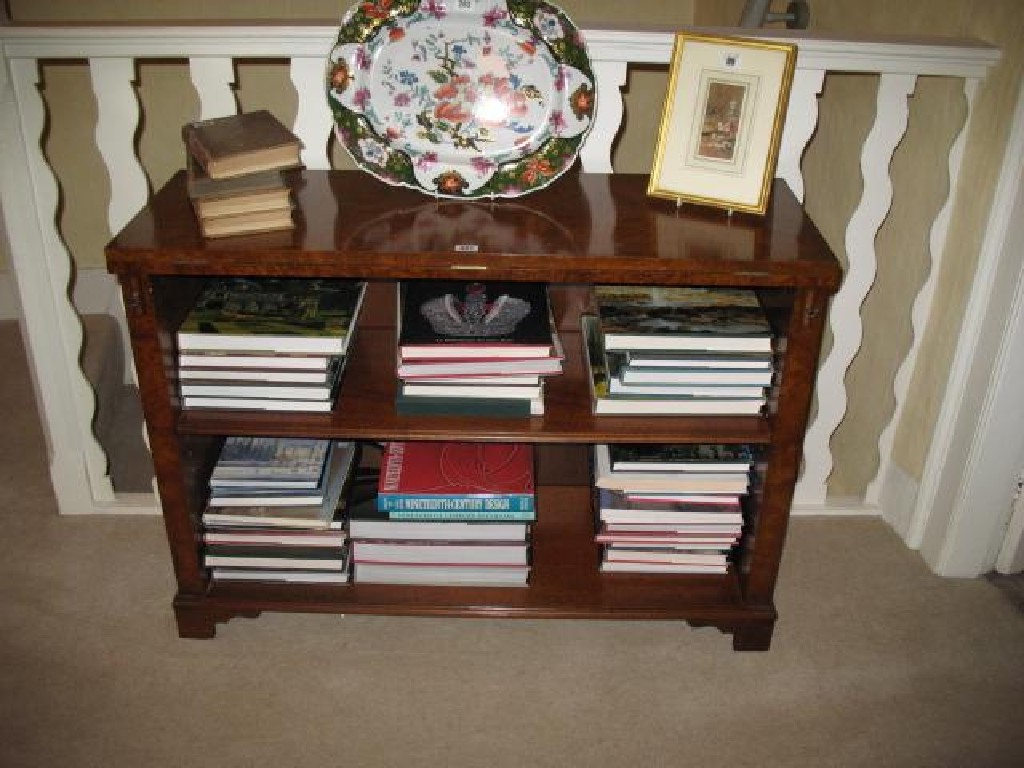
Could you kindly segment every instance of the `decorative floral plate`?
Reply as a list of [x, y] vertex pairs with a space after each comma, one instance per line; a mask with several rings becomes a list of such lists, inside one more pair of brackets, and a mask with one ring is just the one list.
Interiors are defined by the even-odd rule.
[[580, 33], [558, 7], [538, 0], [370, 0], [358, 3], [346, 13], [329, 60], [327, 91], [339, 139], [360, 167], [387, 183], [411, 187], [436, 196], [461, 198], [516, 197], [546, 186], [571, 166], [591, 125], [595, 106], [594, 75]]

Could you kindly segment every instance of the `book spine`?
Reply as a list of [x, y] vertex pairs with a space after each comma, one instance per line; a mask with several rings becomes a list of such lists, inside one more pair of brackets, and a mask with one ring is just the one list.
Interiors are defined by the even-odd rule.
[[482, 498], [464, 497], [434, 497], [417, 495], [381, 493], [377, 498], [377, 509], [388, 514], [395, 519], [408, 519], [459, 520], [471, 515], [472, 519], [507, 520], [532, 520], [535, 508], [533, 495], [498, 496]]
[[201, 168], [190, 168], [192, 177], [198, 176], [197, 171], [201, 170], [203, 174], [208, 175], [208, 166], [211, 158], [209, 154], [203, 146], [196, 135], [195, 130], [193, 125], [189, 123], [183, 126], [182, 133], [183, 141], [186, 147], [187, 157], [195, 161]]

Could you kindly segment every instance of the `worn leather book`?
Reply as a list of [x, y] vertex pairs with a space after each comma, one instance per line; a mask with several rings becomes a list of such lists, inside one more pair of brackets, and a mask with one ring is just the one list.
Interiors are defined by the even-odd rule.
[[267, 170], [279, 170], [300, 165], [301, 141], [273, 115], [267, 109], [187, 123], [183, 128], [183, 139], [188, 152], [211, 179], [224, 179]]

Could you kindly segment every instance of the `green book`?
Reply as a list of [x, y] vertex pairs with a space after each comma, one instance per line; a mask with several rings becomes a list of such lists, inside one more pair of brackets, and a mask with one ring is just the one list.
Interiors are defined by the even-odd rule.
[[358, 280], [306, 278], [259, 278], [231, 277], [214, 280], [206, 287], [178, 330], [177, 337], [179, 351], [238, 350], [274, 354], [298, 354], [342, 355], [346, 351], [362, 306], [366, 283]]

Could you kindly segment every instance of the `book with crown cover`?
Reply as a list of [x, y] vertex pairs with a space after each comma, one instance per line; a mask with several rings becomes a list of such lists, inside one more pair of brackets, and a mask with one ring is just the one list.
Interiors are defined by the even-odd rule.
[[224, 179], [262, 171], [285, 169], [300, 166], [301, 140], [266, 109], [186, 123], [182, 130], [182, 136], [188, 153], [202, 168], [211, 179]]
[[177, 334], [179, 350], [246, 350], [251, 352], [344, 355], [358, 318], [365, 291], [365, 282], [345, 279], [265, 278], [232, 277], [217, 279], [208, 285], [186, 317]]
[[425, 358], [449, 359], [482, 358], [531, 358], [552, 356], [554, 347], [547, 287], [544, 283], [478, 282], [421, 280], [401, 282], [399, 286], [399, 353], [402, 360]]
[[534, 516], [534, 456], [530, 444], [410, 441], [388, 443], [381, 461], [377, 500], [378, 508], [397, 519], [505, 520], [532, 520]]
[[754, 291], [749, 289], [697, 287], [599, 285], [593, 288], [598, 307], [604, 347], [609, 350], [703, 350], [749, 352], [769, 352], [772, 348], [772, 333], [767, 317]]

